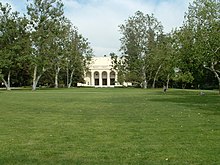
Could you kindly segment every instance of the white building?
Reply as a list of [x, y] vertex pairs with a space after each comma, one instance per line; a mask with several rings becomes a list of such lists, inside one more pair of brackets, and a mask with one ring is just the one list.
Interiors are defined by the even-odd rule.
[[86, 72], [84, 77], [85, 83], [86, 84], [82, 84], [78, 83], [78, 86], [84, 86], [103, 87], [113, 87], [117, 85], [117, 73], [112, 67], [111, 57], [93, 57], [91, 63], [89, 67], [89, 71], [87, 73]]

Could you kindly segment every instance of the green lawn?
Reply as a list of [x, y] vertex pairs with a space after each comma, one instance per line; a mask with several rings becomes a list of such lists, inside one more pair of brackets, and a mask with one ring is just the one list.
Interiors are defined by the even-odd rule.
[[199, 91], [181, 90], [170, 90], [165, 94], [162, 93], [162, 89], [153, 90], [133, 89], [110, 89], [77, 88], [73, 89], [39, 90], [34, 92], [27, 90], [13, 90], [9, 92], [0, 89], [0, 164], [20, 165], [29, 164], [43, 164], [47, 165], [62, 164], [78, 164], [103, 165], [107, 164], [120, 165], [126, 164], [136, 165], [140, 164], [147, 165], [162, 164], [189, 165], [187, 164], [195, 165], [199, 164], [209, 165], [220, 164], [220, 96], [214, 91], [206, 91], [204, 96], [199, 96]]

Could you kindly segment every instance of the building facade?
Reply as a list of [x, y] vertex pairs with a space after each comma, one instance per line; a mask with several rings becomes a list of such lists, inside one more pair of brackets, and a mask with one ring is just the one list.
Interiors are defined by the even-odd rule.
[[79, 82], [78, 86], [83, 86], [102, 87], [113, 87], [117, 85], [117, 73], [116, 71], [112, 69], [112, 62], [111, 57], [93, 57], [91, 61], [91, 63], [89, 67], [89, 71], [86, 73], [85, 74], [84, 78], [85, 84], [80, 84]]

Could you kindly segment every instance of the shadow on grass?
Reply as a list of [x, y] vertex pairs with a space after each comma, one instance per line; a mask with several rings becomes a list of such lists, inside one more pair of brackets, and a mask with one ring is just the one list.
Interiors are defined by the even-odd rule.
[[169, 104], [174, 104], [179, 106], [183, 106], [187, 108], [191, 108], [192, 109], [197, 110], [205, 114], [216, 115], [220, 115], [220, 98], [219, 96], [214, 94], [202, 95], [196, 95], [192, 93], [189, 94], [181, 92], [179, 94], [175, 92], [175, 94], [173, 93], [168, 94], [164, 94], [164, 97], [153, 98], [149, 100], [155, 102], [162, 102], [164, 105]]

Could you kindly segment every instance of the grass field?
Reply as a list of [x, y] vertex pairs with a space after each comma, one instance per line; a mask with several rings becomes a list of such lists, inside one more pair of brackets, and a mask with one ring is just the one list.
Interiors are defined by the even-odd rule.
[[128, 164], [135, 165], [155, 165], [159, 164], [192, 165], [216, 165], [220, 164], [220, 96], [215, 91], [206, 91], [204, 96], [199, 96], [199, 91], [179, 90], [170, 90], [165, 94], [162, 93], [162, 89], [153, 90], [133, 89], [94, 89], [77, 88], [73, 89], [39, 90], [34, 92], [27, 90], [13, 90], [9, 92], [0, 90], [0, 165], [8, 164], [12, 165], [37, 164], [49, 165], [62, 164], [78, 164], [103, 165], [107, 164], [120, 165]]

